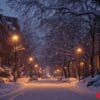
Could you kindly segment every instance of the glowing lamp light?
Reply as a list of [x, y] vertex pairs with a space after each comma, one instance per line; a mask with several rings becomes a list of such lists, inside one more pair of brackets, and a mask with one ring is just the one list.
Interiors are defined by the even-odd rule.
[[13, 35], [12, 38], [13, 41], [18, 41], [19, 37], [18, 35]]
[[84, 64], [84, 62], [80, 62], [80, 66], [83, 66]]
[[29, 57], [29, 61], [32, 62], [33, 60], [33, 58], [31, 57]]
[[77, 48], [76, 51], [77, 54], [81, 54], [83, 52], [82, 48]]
[[33, 67], [38, 68], [38, 64], [34, 64], [36, 65]]

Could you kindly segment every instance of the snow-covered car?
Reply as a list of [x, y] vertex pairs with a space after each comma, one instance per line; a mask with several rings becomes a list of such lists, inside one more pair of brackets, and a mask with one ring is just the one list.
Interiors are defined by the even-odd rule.
[[94, 85], [95, 87], [100, 86], [100, 80], [98, 80], [98, 81], [94, 83]]
[[100, 75], [96, 75], [95, 77], [88, 81], [87, 87], [88, 86], [89, 86], [96, 85], [94, 86], [98, 85], [98, 81], [100, 80]]

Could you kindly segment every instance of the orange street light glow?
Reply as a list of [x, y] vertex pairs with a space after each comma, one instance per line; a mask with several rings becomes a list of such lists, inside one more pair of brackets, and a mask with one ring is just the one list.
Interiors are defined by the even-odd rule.
[[80, 62], [80, 66], [83, 66], [84, 64], [84, 62]]
[[31, 57], [29, 57], [29, 61], [32, 62], [33, 60], [33, 58]]
[[12, 38], [13, 41], [18, 41], [19, 38], [18, 35], [13, 35]]
[[82, 50], [83, 49], [79, 48], [78, 47], [77, 52], [82, 52]]
[[60, 72], [60, 70], [58, 69], [55, 71]]
[[76, 53], [81, 54], [83, 52], [82, 48], [77, 48], [76, 51]]
[[33, 67], [38, 68], [38, 64], [34, 64], [36, 65]]

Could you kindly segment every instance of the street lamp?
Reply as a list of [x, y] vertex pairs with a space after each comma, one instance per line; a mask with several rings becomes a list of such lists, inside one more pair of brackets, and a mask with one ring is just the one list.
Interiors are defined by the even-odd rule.
[[30, 80], [32, 80], [33, 74], [33, 64], [32, 66], [33, 61], [33, 57], [29, 57], [28, 61], [29, 59], [29, 67], [30, 65], [29, 72]]
[[15, 35], [12, 36], [12, 40], [15, 42], [19, 40], [19, 36], [15, 34]]
[[76, 50], [76, 52], [78, 56], [78, 61], [79, 59], [78, 64], [79, 62], [78, 66], [78, 70], [79, 82], [80, 80], [80, 58], [83, 52], [82, 48], [78, 47]]
[[84, 62], [82, 61], [81, 60], [80, 65], [82, 74], [84, 74]]
[[59, 76], [61, 74], [61, 70], [60, 69], [56, 69], [56, 72]]
[[38, 64], [34, 64], [36, 65], [33, 67], [37, 69], [38, 68]]
[[14, 52], [15, 62], [13, 72], [14, 70], [14, 82], [16, 82], [16, 70], [18, 70], [17, 67], [17, 60], [16, 62], [17, 58], [16, 49], [17, 43], [19, 40], [19, 36], [15, 34], [15, 35], [12, 36], [12, 41], [14, 44]]
[[59, 69], [56, 69], [54, 73], [57, 78], [60, 79], [61, 79], [61, 75], [62, 71], [58, 68]]
[[60, 73], [61, 72], [60, 69], [55, 70], [58, 72], [56, 73]]
[[84, 66], [84, 62], [80, 62], [80, 66], [84, 67], [82, 66]]
[[36, 64], [35, 63], [34, 68], [37, 73], [39, 72], [39, 68], [38, 64]]
[[82, 48], [80, 48], [80, 47], [76, 49], [76, 53], [80, 55], [83, 51]]
[[31, 57], [29, 57], [29, 62], [32, 63], [33, 62], [33, 58]]

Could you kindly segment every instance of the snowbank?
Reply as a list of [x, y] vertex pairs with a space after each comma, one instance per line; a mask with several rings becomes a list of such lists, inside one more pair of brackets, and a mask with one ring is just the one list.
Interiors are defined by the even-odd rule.
[[28, 78], [19, 78], [16, 83], [11, 82], [3, 84], [0, 85], [0, 98], [4, 97], [5, 96], [10, 95], [17, 92], [18, 91], [22, 89], [26, 86], [26, 82], [28, 82]]
[[87, 82], [87, 86], [100, 86], [100, 75], [96, 75], [94, 78], [89, 78], [91, 79]]
[[98, 88], [93, 86], [91, 87], [87, 87], [87, 83], [85, 83], [81, 81], [81, 82], [76, 83], [75, 87], [77, 91], [81, 92], [79, 93], [83, 93], [88, 94], [86, 93], [91, 94], [97, 94], [95, 93], [100, 92], [100, 87], [98, 87]]
[[[98, 80], [99, 79], [99, 76], [96, 76], [95, 78], [92, 79], [92, 78], [89, 77], [83, 80], [82, 80], [79, 82], [80, 81], [74, 78], [71, 78], [69, 79], [70, 80], [70, 83], [68, 81], [66, 81], [67, 84], [66, 85], [67, 88], [70, 89], [70, 90], [80, 94], [86, 94], [86, 95], [92, 94], [95, 95], [97, 92], [100, 92], [100, 80]], [[94, 84], [94, 85], [91, 86], [91, 87], [87, 87], [87, 85], [89, 81], [93, 81], [93, 82], [96, 81]], [[97, 87], [98, 85], [99, 87]], [[93, 81], [93, 80], [95, 80]]]
[[19, 78], [17, 81], [17, 83], [24, 84], [28, 82], [29, 81], [29, 77], [22, 77], [24, 78]]
[[22, 87], [22, 85], [17, 83], [15, 83], [11, 82], [13, 83], [8, 83], [0, 85], [0, 98], [3, 96], [5, 96], [17, 90]]

